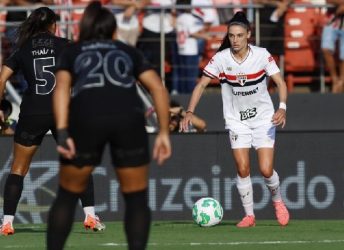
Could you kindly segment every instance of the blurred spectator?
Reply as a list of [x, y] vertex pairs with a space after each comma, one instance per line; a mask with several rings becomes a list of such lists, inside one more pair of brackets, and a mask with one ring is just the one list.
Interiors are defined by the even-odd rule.
[[[180, 130], [179, 128], [180, 122], [185, 116], [187, 114], [182, 105], [180, 105], [177, 101], [171, 100], [170, 101], [170, 117], [169, 128], [170, 132], [179, 132]], [[202, 119], [199, 117], [193, 114], [192, 119], [192, 127], [191, 125], [188, 132], [205, 132], [206, 130], [206, 122]], [[153, 107], [150, 107], [146, 112], [145, 116], [148, 118], [154, 114], [155, 114], [155, 111]], [[155, 131], [157, 130], [153, 130], [151, 131]]]
[[[193, 10], [193, 14], [203, 19], [204, 25], [204, 31], [207, 32], [211, 26], [215, 25], [219, 25], [219, 17], [218, 17], [216, 9], [208, 7], [213, 5], [213, 4], [212, 0], [191, 0], [191, 5], [196, 7]], [[200, 57], [200, 61], [202, 56], [205, 49], [205, 40], [203, 39], [198, 39], [198, 48]]]
[[117, 23], [117, 31], [118, 39], [124, 42], [133, 46], [136, 46], [137, 40], [140, 33], [140, 29], [139, 22], [137, 15], [137, 11], [142, 9], [146, 5], [148, 1], [146, 0], [111, 0], [111, 4], [123, 7], [123, 10], [114, 10], [115, 15]]
[[[79, 22], [83, 14], [84, 10], [84, 8], [79, 8], [81, 9], [73, 9], [71, 16], [71, 21], [75, 22], [74, 23], [74, 25], [72, 27], [72, 35], [73, 33], [72, 39], [77, 40], [78, 40], [79, 32]], [[74, 5], [81, 5], [85, 6], [94, 0], [66, 0], [69, 1], [69, 5], [73, 6]], [[112, 0], [100, 0], [101, 3], [105, 5], [106, 4], [107, 4]]]
[[[185, 117], [186, 113], [182, 105], [181, 105], [177, 102], [171, 99], [170, 104], [170, 121], [169, 126], [170, 132], [180, 132], [180, 128], [179, 128], [181, 120]], [[199, 117], [195, 115], [193, 115], [191, 120], [191, 124], [192, 124], [187, 132], [205, 132], [206, 130], [206, 122], [202, 119]]]
[[[160, 16], [160, 10], [152, 9], [146, 9], [144, 17], [142, 23], [143, 29], [138, 42], [137, 46], [143, 53], [145, 57], [152, 65], [160, 76], [161, 70], [161, 63], [164, 67], [166, 61], [170, 63], [171, 61], [171, 56], [173, 52], [171, 51], [173, 43], [175, 40], [175, 34], [174, 30], [175, 22], [175, 17], [172, 9], [165, 9], [163, 16], [163, 20], [161, 23]], [[147, 4], [148, 6], [157, 7], [173, 6], [175, 4], [175, 0], [148, 0]], [[161, 41], [160, 36], [161, 30], [164, 34], [165, 38], [164, 48], [165, 46], [165, 62], [161, 62], [161, 55], [160, 51], [161, 47]], [[168, 79], [164, 79], [166, 85], [170, 90], [170, 83]]]
[[[287, 10], [289, 6], [294, 0], [253, 0], [253, 4], [263, 4], [265, 8], [261, 8], [259, 18], [260, 16], [260, 42], [259, 46], [267, 49], [271, 54], [274, 58], [277, 64], [279, 64], [281, 56], [285, 55], [284, 44], [284, 27], [285, 15]], [[274, 85], [274, 82], [269, 82], [269, 89], [272, 90]], [[284, 68], [280, 65], [281, 69]]]
[[[197, 39], [209, 39], [210, 37], [204, 30], [204, 24], [203, 20], [200, 16], [196, 15], [190, 9], [178, 10], [176, 29], [177, 33], [178, 63], [177, 74], [177, 79], [175, 85], [174, 83], [172, 94], [181, 93], [191, 93], [195, 87], [196, 83], [199, 73], [199, 48]], [[191, 5], [191, 0], [177, 0], [177, 5]]]
[[10, 117], [12, 113], [13, 109], [11, 102], [5, 99], [2, 99], [0, 105], [0, 110], [2, 110], [4, 114], [4, 120], [3, 124], [0, 120], [0, 135], [13, 135], [14, 133], [15, 127], [17, 123], [17, 121], [11, 118]]
[[[344, 17], [344, 2], [340, 0], [327, 0], [327, 4], [332, 4], [336, 7], [328, 9], [328, 21], [323, 29], [321, 43], [321, 47], [323, 52], [325, 63], [328, 68], [332, 83], [332, 93], [339, 93], [343, 92], [344, 76], [344, 23], [343, 25]], [[336, 46], [337, 40], [339, 44], [338, 52], [339, 50], [339, 57], [340, 63], [338, 67], [335, 57]], [[338, 73], [337, 68], [340, 68]]]
[[270, 53], [274, 56], [279, 56], [284, 54], [284, 23], [285, 15], [289, 5], [294, 1], [292, 0], [254, 0], [253, 3], [256, 4], [263, 4], [265, 7], [260, 9], [260, 36], [261, 38], [259, 46], [267, 48]]
[[[220, 24], [224, 24], [228, 22], [233, 16], [237, 11], [243, 11], [243, 9], [239, 8], [215, 8], [217, 9], [217, 13], [219, 17], [219, 20]], [[242, 0], [213, 0], [214, 5], [240, 5], [242, 2]]]

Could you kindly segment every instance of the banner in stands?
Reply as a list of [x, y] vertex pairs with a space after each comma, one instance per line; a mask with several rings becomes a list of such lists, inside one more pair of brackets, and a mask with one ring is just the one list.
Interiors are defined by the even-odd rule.
[[[172, 134], [173, 156], [164, 166], [157, 166], [151, 163], [149, 185], [149, 204], [153, 213], [153, 218], [159, 220], [192, 220], [191, 211], [194, 202], [201, 197], [211, 196], [219, 200], [224, 208], [224, 219], [231, 220], [237, 220], [243, 216], [243, 211], [235, 184], [236, 172], [229, 144], [227, 133], [207, 133], [203, 134]], [[342, 219], [344, 215], [344, 157], [343, 152], [344, 132], [311, 132], [307, 133], [289, 132], [279, 132], [277, 138], [275, 160], [275, 168], [280, 176], [282, 194], [290, 211], [292, 219]], [[16, 216], [16, 223], [39, 223], [46, 222], [47, 214], [57, 189], [58, 156], [55, 150], [55, 142], [51, 136], [47, 136], [32, 162], [30, 171], [25, 179], [23, 192]], [[95, 187], [96, 211], [104, 221], [119, 220], [123, 217], [124, 206], [118, 182], [111, 165], [109, 154], [105, 151], [101, 165], [97, 167], [94, 173]], [[252, 150], [252, 171], [251, 175], [254, 189], [255, 210], [257, 219], [275, 219], [270, 195], [258, 170], [256, 154]], [[9, 173], [12, 156], [13, 137], [0, 137], [0, 205], [3, 205], [3, 189], [6, 177]], [[83, 214], [81, 206], [77, 209], [77, 220], [81, 220]], [[155, 135], [151, 135], [151, 143]]]

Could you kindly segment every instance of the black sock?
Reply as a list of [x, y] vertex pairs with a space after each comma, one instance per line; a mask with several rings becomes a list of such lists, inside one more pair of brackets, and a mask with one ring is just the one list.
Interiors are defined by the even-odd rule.
[[80, 194], [73, 193], [66, 190], [59, 186], [58, 194], [49, 212], [48, 220], [47, 237], [47, 250], [62, 250], [66, 241], [71, 230], [74, 219], [75, 208]]
[[79, 197], [81, 201], [82, 205], [82, 207], [86, 207], [93, 206], [95, 205], [94, 192], [94, 188], [93, 177], [91, 174], [89, 178], [88, 184], [85, 191], [81, 194], [80, 195]]
[[124, 198], [126, 206], [125, 211], [125, 229], [128, 245], [128, 250], [145, 250], [148, 241], [151, 218], [151, 214], [148, 205], [147, 193], [147, 189], [144, 190], [139, 192], [129, 193], [123, 193]]
[[9, 174], [6, 180], [5, 186], [4, 189], [4, 205], [3, 207], [4, 215], [15, 215], [18, 204], [22, 193], [23, 187], [23, 183], [24, 177], [19, 175], [13, 174]]

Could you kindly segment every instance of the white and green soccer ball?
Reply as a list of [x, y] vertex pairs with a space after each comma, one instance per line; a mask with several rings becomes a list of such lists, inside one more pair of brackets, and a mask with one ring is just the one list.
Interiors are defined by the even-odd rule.
[[200, 226], [204, 227], [208, 227], [216, 225], [220, 223], [223, 217], [223, 209], [221, 205], [216, 199], [209, 197], [199, 199], [194, 205], [193, 204], [192, 215], [194, 222]]

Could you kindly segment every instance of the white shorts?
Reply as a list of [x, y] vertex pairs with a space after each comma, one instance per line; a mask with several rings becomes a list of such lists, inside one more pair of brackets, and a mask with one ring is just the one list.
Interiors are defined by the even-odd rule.
[[235, 128], [232, 127], [229, 131], [229, 138], [231, 145], [231, 149], [244, 148], [251, 148], [252, 146], [256, 149], [263, 148], [274, 148], [276, 128], [273, 124], [268, 124], [264, 125], [254, 128], [250, 128], [247, 126], [242, 126]]

